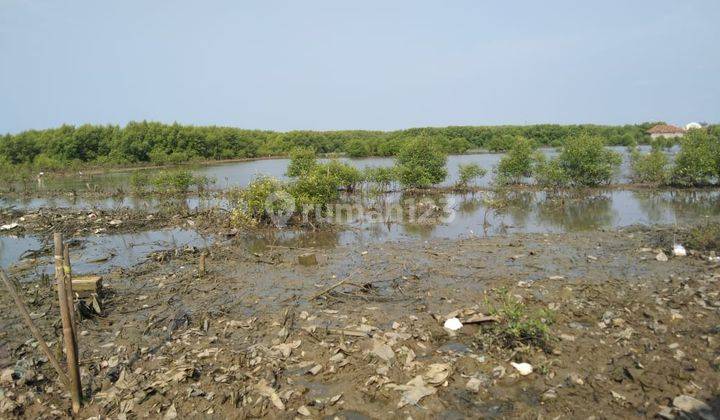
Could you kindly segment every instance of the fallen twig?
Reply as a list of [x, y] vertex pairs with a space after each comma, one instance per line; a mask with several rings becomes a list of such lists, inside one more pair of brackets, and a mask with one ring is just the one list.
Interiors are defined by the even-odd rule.
[[329, 287], [318, 293], [312, 296], [309, 300], [314, 300], [328, 293], [338, 287], [342, 285], [350, 279], [358, 270], [359, 269], [356, 269], [346, 277], [342, 280]]

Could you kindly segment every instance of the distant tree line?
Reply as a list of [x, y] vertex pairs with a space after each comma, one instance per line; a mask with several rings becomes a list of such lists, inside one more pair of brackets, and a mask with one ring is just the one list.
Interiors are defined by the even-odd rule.
[[31, 165], [37, 168], [60, 169], [76, 164], [125, 165], [148, 163], [155, 164], [180, 163], [195, 160], [214, 160], [286, 155], [297, 147], [311, 148], [318, 154], [346, 154], [352, 157], [396, 155], [406, 141], [419, 137], [428, 138], [446, 153], [455, 154], [474, 149], [501, 151], [509, 149], [518, 137], [527, 138], [537, 145], [560, 146], [568, 139], [583, 134], [602, 137], [607, 145], [630, 145], [647, 143], [649, 138], [644, 131], [656, 123], [618, 126], [579, 125], [477, 126], [455, 126], [440, 128], [414, 128], [389, 132], [358, 130], [334, 131], [301, 131], [279, 132], [211, 126], [202, 127], [142, 121], [129, 123], [124, 127], [112, 125], [83, 125], [78, 127], [67, 125], [47, 130], [34, 130], [0, 136], [0, 165]]

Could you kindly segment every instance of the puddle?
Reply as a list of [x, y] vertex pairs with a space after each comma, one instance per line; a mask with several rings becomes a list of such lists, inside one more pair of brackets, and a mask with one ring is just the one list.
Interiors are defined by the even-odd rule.
[[[194, 230], [173, 229], [133, 233], [101, 236], [93, 236], [81, 239], [81, 247], [71, 247], [71, 254], [73, 270], [78, 273], [99, 273], [106, 272], [115, 267], [129, 267], [144, 261], [151, 252], [172, 248], [183, 248], [188, 246], [205, 247], [213, 242], [213, 237], [204, 236]], [[30, 250], [38, 250], [51, 245], [42, 243], [40, 238], [31, 236], [23, 237], [1, 236], [0, 241], [0, 264], [4, 269], [18, 262], [23, 254]], [[52, 259], [49, 253], [45, 253], [34, 262], [28, 259], [20, 264], [26, 264], [39, 274], [44, 273], [49, 274], [53, 272]]]
[[174, 197], [159, 198], [145, 197], [136, 197], [129, 195], [101, 198], [64, 196], [52, 197], [26, 197], [16, 198], [0, 197], [0, 207], [20, 209], [59, 208], [84, 209], [99, 209], [108, 210], [126, 208], [135, 210], [156, 211], [164, 207], [171, 208], [182, 208], [192, 210], [214, 207], [227, 207], [227, 201], [219, 198], [193, 196], [180, 198]]

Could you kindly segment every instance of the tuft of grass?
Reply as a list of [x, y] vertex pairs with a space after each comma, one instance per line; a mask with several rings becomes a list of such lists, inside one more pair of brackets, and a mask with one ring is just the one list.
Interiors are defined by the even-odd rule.
[[691, 229], [686, 240], [686, 244], [690, 249], [704, 251], [720, 251], [720, 223], [716, 222], [710, 222], [708, 223]]
[[546, 352], [550, 352], [550, 327], [555, 321], [555, 313], [547, 308], [536, 311], [532, 311], [523, 303], [510, 294], [505, 288], [499, 291], [498, 304], [491, 304], [487, 298], [486, 303], [490, 314], [500, 317], [500, 322], [491, 328], [496, 343], [503, 347], [511, 349], [522, 346], [535, 346]]

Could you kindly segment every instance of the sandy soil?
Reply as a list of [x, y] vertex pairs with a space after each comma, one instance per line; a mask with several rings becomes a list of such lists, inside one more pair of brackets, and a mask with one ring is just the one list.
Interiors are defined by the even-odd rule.
[[[103, 314], [80, 321], [80, 352], [85, 400], [80, 417], [136, 418], [148, 417], [393, 418], [618, 418], [676, 416], [691, 410], [707, 416], [720, 409], [720, 265], [695, 252], [683, 258], [670, 256], [671, 232], [660, 229], [633, 229], [617, 231], [554, 235], [528, 235], [315, 249], [268, 248], [253, 252], [233, 241], [219, 243], [208, 249], [207, 274], [199, 275], [199, 252], [168, 252], [131, 269], [115, 271], [104, 278]], [[0, 296], [0, 417], [52, 418], [69, 415], [70, 402], [5, 293]], [[37, 323], [49, 341], [56, 342], [60, 332], [55, 291], [33, 279], [20, 287]], [[548, 336], [517, 337], [513, 335], [511, 307], [518, 319], [547, 326]], [[319, 265], [298, 265], [298, 254], [316, 253]], [[457, 332], [442, 327], [450, 316], [465, 322]], [[529, 363], [533, 372], [522, 375], [518, 363]], [[657, 260], [660, 249], [669, 256], [668, 261]]]

